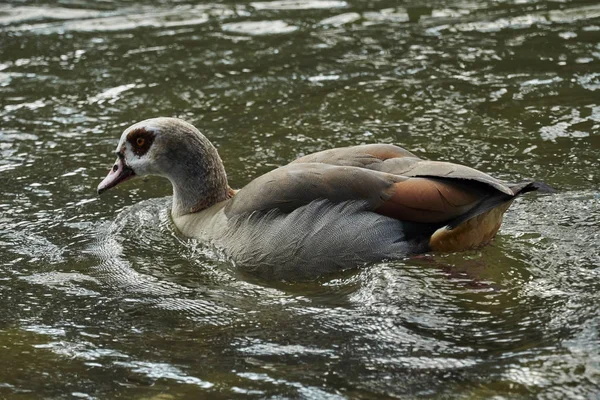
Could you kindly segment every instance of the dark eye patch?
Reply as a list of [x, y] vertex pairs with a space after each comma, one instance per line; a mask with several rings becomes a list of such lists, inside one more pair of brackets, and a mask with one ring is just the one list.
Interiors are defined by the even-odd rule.
[[142, 156], [147, 153], [152, 144], [154, 139], [154, 135], [143, 128], [139, 128], [130, 132], [127, 136], [127, 140], [131, 145], [133, 152], [138, 156]]

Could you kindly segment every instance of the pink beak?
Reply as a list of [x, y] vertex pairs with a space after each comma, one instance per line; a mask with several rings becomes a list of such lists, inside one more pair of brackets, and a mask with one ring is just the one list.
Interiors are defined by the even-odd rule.
[[99, 195], [109, 189], [135, 176], [135, 172], [128, 166], [127, 166], [122, 158], [118, 158], [110, 171], [104, 180], [98, 185], [97, 191]]

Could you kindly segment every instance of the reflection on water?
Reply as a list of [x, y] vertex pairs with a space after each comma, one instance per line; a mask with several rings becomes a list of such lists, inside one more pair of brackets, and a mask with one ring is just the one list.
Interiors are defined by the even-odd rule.
[[[151, 1], [30, 3], [18, 1], [0, 5], [0, 244], [0, 352], [5, 368], [0, 371], [0, 397], [103, 398], [255, 397], [328, 398], [419, 397], [502, 397], [591, 398], [600, 388], [600, 263], [599, 126], [600, 5], [590, 1], [405, 2], [377, 1], [280, 0], [192, 4]], [[237, 271], [215, 248], [176, 235], [169, 220], [170, 187], [158, 178], [131, 182], [98, 200], [93, 191], [109, 165], [117, 136], [132, 122], [157, 115], [180, 116], [197, 125], [217, 145], [234, 188], [298, 156], [331, 147], [374, 142], [399, 143], [425, 158], [459, 161], [513, 182], [535, 177], [559, 189], [555, 196], [528, 196], [518, 200], [507, 215], [500, 236], [484, 250], [459, 254], [429, 255], [376, 265], [305, 283], [265, 282]]]

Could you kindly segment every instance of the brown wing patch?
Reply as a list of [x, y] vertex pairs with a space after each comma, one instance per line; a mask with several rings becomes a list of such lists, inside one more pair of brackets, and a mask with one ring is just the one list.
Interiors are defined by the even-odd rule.
[[401, 220], [425, 223], [441, 223], [456, 217], [468, 211], [485, 197], [486, 193], [464, 183], [423, 178], [412, 178], [407, 180], [395, 183], [388, 189], [384, 203], [374, 211], [378, 213]]
[[128, 133], [127, 137], [127, 141], [131, 144], [132, 150], [136, 155], [140, 157], [147, 153], [152, 144], [154, 140], [154, 134], [150, 132], [143, 128], [139, 128], [141, 129], [136, 129]]

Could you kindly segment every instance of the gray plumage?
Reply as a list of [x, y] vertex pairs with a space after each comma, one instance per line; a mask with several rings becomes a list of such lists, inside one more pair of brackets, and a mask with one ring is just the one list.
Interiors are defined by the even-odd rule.
[[258, 211], [234, 217], [229, 222], [226, 232], [216, 241], [241, 268], [270, 279], [303, 279], [314, 278], [320, 275], [386, 259], [391, 259], [427, 250], [427, 242], [424, 237], [408, 239], [405, 232], [406, 223], [368, 211], [366, 202], [347, 201], [335, 204], [327, 200], [315, 200], [288, 213], [274, 209], [267, 211]]

